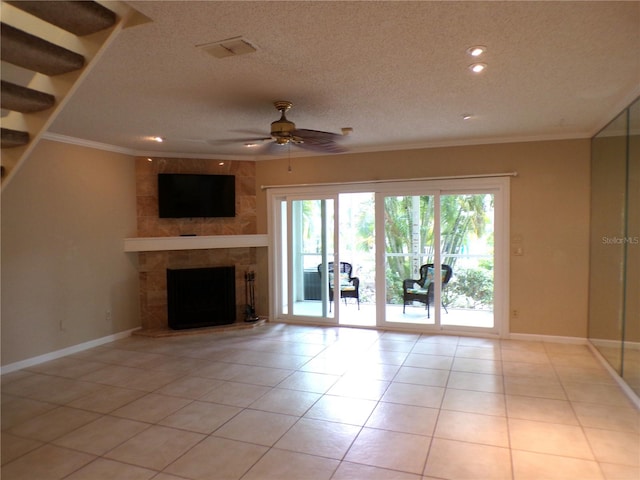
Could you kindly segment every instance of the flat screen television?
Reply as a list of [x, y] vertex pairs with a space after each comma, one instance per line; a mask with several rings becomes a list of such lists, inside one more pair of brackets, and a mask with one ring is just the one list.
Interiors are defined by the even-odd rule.
[[183, 174], [158, 174], [158, 196], [159, 218], [224, 217], [235, 217], [235, 177], [230, 175]]

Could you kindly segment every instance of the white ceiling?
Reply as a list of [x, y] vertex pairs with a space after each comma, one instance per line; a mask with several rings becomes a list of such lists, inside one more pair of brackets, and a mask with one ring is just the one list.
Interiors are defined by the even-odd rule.
[[[124, 148], [140, 154], [249, 159], [269, 158], [266, 147], [246, 148], [247, 140], [268, 137], [270, 124], [279, 117], [272, 101], [289, 100], [295, 104], [287, 116], [300, 128], [339, 132], [344, 127], [353, 127], [353, 134], [343, 138], [343, 145], [352, 152], [511, 141], [591, 137], [640, 93], [640, 2], [520, 2], [359, 1], [355, 2], [131, 1], [131, 5], [153, 21], [122, 31], [49, 129], [51, 133]], [[217, 59], [195, 46], [241, 36], [257, 48], [256, 53]], [[467, 67], [475, 61], [465, 51], [474, 44], [488, 47], [481, 61], [489, 65], [483, 73], [474, 76]], [[156, 135], [167, 139], [161, 144], [147, 140]], [[466, 113], [474, 115], [469, 121], [461, 118]], [[307, 152], [296, 148], [295, 156]]]

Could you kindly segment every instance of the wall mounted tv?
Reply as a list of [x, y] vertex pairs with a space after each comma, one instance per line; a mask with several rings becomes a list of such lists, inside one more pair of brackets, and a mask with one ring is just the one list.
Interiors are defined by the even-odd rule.
[[230, 175], [183, 174], [158, 174], [158, 196], [159, 218], [224, 217], [235, 217], [235, 177]]

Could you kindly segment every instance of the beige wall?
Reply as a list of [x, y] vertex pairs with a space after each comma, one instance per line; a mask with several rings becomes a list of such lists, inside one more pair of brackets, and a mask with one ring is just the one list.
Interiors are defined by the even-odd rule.
[[1, 198], [2, 228], [2, 298], [1, 314], [2, 366], [103, 337], [139, 326], [137, 255], [123, 253], [123, 239], [136, 234], [136, 202], [134, 160], [129, 156], [47, 141], [42, 141], [8, 185], [3, 189]]
[[[123, 254], [123, 238], [136, 235], [136, 200], [134, 159], [130, 156], [43, 141], [2, 193], [2, 366], [139, 326], [137, 254]], [[511, 258], [510, 308], [519, 310], [519, 318], [511, 320], [511, 332], [586, 337], [589, 198], [589, 140], [561, 141], [444, 148], [292, 159], [293, 173], [287, 173], [287, 160], [256, 162], [257, 210], [257, 233], [267, 233], [266, 196], [260, 185], [370, 180], [519, 171], [519, 176], [511, 181], [511, 232], [523, 238], [524, 256]], [[257, 300], [261, 311], [267, 296], [266, 256], [260, 250], [257, 260]], [[111, 321], [106, 320], [106, 311], [112, 311]]]
[[[511, 256], [510, 279], [510, 308], [518, 310], [518, 318], [510, 318], [510, 333], [587, 337], [587, 317], [589, 217], [590, 148], [588, 139], [579, 140], [504, 144], [341, 155], [318, 158], [295, 158], [291, 160], [292, 172], [287, 172], [288, 160], [256, 162], [256, 185], [281, 185], [305, 183], [340, 182], [477, 174], [517, 171], [519, 175], [511, 181], [511, 237], [521, 236], [524, 256]], [[267, 233], [266, 192], [258, 188], [257, 195], [258, 233]]]

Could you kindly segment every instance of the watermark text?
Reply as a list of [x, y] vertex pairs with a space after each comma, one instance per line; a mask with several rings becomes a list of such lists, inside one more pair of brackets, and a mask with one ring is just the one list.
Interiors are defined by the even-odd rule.
[[634, 236], [622, 237], [612, 236], [614, 237], [604, 236], [602, 238], [602, 244], [609, 245], [622, 245], [626, 244], [631, 245], [636, 245], [640, 244], [640, 237]]

